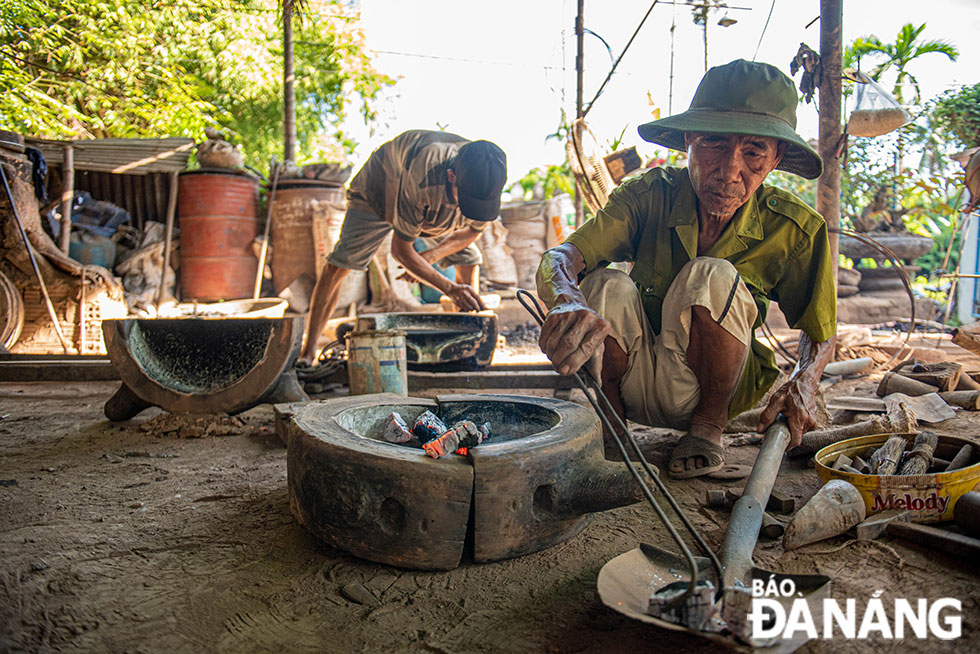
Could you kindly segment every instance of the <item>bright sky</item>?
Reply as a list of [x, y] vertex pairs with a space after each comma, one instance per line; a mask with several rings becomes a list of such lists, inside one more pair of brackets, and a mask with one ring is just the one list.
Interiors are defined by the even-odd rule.
[[[489, 2], [450, 0], [366, 0], [359, 3], [369, 47], [377, 52], [376, 67], [399, 80], [382, 106], [382, 117], [372, 135], [361, 125], [347, 125], [360, 144], [354, 162], [358, 167], [379, 144], [410, 128], [445, 129], [468, 138], [493, 140], [507, 152], [509, 180], [516, 181], [533, 167], [562, 162], [564, 144], [544, 138], [558, 127], [562, 109], [575, 116], [575, 0], [496, 0]], [[845, 45], [858, 36], [876, 35], [884, 42], [893, 42], [902, 23], [928, 24], [920, 39], [950, 41], [961, 51], [957, 63], [940, 54], [926, 55], [908, 68], [919, 80], [923, 98], [929, 98], [953, 86], [980, 82], [976, 64], [980, 59], [980, 3], [975, 0], [844, 0], [843, 31]], [[635, 144], [643, 157], [653, 156], [657, 148], [639, 139], [637, 125], [652, 119], [648, 97], [668, 116], [670, 78], [672, 2], [660, 0], [586, 120], [601, 142], [612, 141], [624, 131], [623, 147]], [[775, 64], [786, 73], [801, 41], [819, 52], [819, 20], [806, 27], [819, 13], [819, 0], [815, 0], [729, 0], [728, 16], [739, 21], [728, 28], [717, 25], [726, 11], [713, 12], [708, 21], [708, 66], [720, 65], [737, 58], [752, 59], [762, 35], [757, 60]], [[673, 114], [687, 108], [704, 70], [704, 43], [701, 27], [693, 24], [690, 9], [677, 2], [674, 47]], [[650, 0], [585, 1], [585, 26], [607, 42], [615, 59], [650, 6]], [[592, 98], [611, 66], [611, 56], [599, 38], [585, 34], [585, 103]], [[806, 138], [817, 138], [816, 97], [813, 105], [800, 104], [798, 131]], [[763, 37], [763, 30], [771, 5], [774, 9]]]

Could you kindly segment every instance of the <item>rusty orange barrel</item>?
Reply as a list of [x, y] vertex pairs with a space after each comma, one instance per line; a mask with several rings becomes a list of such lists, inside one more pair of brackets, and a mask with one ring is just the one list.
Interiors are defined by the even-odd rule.
[[346, 208], [346, 195], [343, 186], [312, 180], [289, 180], [280, 180], [271, 209], [272, 223], [270, 231], [272, 249], [271, 266], [275, 292], [279, 293], [302, 275], [307, 275], [312, 281], [316, 281], [318, 269], [329, 254], [338, 237]]
[[178, 210], [180, 234], [180, 282], [183, 301], [210, 301], [248, 298], [252, 296], [258, 263], [250, 245], [258, 233], [258, 181], [253, 176], [231, 172], [193, 171], [180, 175], [178, 199]]

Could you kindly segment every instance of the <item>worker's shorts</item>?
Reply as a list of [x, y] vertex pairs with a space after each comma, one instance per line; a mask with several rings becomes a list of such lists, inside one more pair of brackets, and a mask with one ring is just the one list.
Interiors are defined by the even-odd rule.
[[[346, 212], [339, 239], [328, 258], [328, 263], [340, 268], [355, 270], [367, 270], [371, 259], [393, 228], [381, 217], [370, 211], [349, 207]], [[452, 265], [477, 265], [482, 263], [482, 255], [474, 243], [466, 248], [438, 262], [441, 267]], [[446, 236], [425, 239], [429, 248], [433, 246]]]
[[620, 390], [627, 417], [633, 421], [652, 426], [685, 429], [689, 427], [691, 415], [699, 400], [699, 385], [686, 357], [690, 334], [692, 305], [708, 308], [713, 319], [748, 348], [751, 342], [757, 310], [753, 297], [732, 264], [724, 259], [697, 257], [682, 267], [664, 297], [661, 334], [655, 336], [643, 309], [640, 293], [633, 280], [625, 273], [611, 269], [598, 269], [584, 278], [581, 287], [589, 306], [612, 324], [611, 334], [629, 357], [627, 369], [621, 381]]

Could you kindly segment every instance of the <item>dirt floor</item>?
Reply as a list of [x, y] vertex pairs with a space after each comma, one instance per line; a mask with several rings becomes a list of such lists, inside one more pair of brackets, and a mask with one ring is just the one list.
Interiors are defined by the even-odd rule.
[[[677, 654], [718, 650], [704, 641], [655, 629], [606, 609], [596, 594], [596, 576], [604, 563], [644, 542], [675, 549], [648, 505], [640, 504], [596, 515], [590, 527], [566, 543], [529, 556], [491, 564], [464, 563], [455, 571], [434, 573], [398, 569], [371, 563], [319, 544], [290, 514], [286, 483], [286, 450], [274, 433], [272, 408], [263, 405], [232, 421], [215, 419], [209, 434], [204, 423], [183, 431], [170, 431], [156, 408], [127, 423], [110, 424], [101, 411], [116, 383], [4, 383], [0, 391], [0, 651], [217, 652], [611, 652], [668, 651]], [[864, 600], [881, 591], [887, 606], [892, 598], [957, 598], [962, 601], [963, 635], [958, 641], [812, 641], [800, 651], [813, 653], [882, 651], [897, 646], [900, 652], [979, 651], [980, 597], [976, 565], [890, 538], [868, 544], [841, 537], [786, 553], [777, 541], [760, 541], [755, 560], [764, 567], [782, 572], [827, 574], [834, 579], [832, 597]], [[668, 481], [668, 485], [713, 546], [721, 544], [728, 514], [702, 507], [705, 489], [723, 487], [722, 481]], [[820, 487], [818, 476], [801, 461], [785, 460], [775, 486], [801, 503]], [[661, 468], [678, 433], [643, 428], [636, 433]], [[980, 429], [980, 413], [963, 413], [935, 427], [937, 432], [974, 438]], [[834, 394], [873, 394], [873, 380], [837, 384]], [[750, 463], [759, 449], [751, 446], [728, 449], [730, 461]]]

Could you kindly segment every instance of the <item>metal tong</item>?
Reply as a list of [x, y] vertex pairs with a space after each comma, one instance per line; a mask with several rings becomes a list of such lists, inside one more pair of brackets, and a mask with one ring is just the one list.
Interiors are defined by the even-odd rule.
[[[624, 441], [628, 444], [640, 462], [643, 469], [693, 538], [710, 562], [717, 575], [716, 601], [721, 601], [723, 586], [723, 574], [720, 562], [663, 483], [658, 474], [649, 464], [627, 426], [614, 409], [602, 389], [599, 381], [584, 367], [572, 375], [609, 433], [613, 438], [627, 467], [640, 486], [643, 493], [659, 519], [666, 528], [690, 565], [690, 581], [685, 591], [670, 601], [667, 606], [679, 605], [688, 601], [697, 586], [699, 578], [698, 567], [693, 555], [661, 506], [655, 501], [652, 489], [631, 460]], [[546, 314], [537, 298], [525, 289], [518, 289], [517, 299], [536, 321], [539, 326], [543, 326]], [[593, 391], [595, 397], [589, 394], [589, 388]]]

